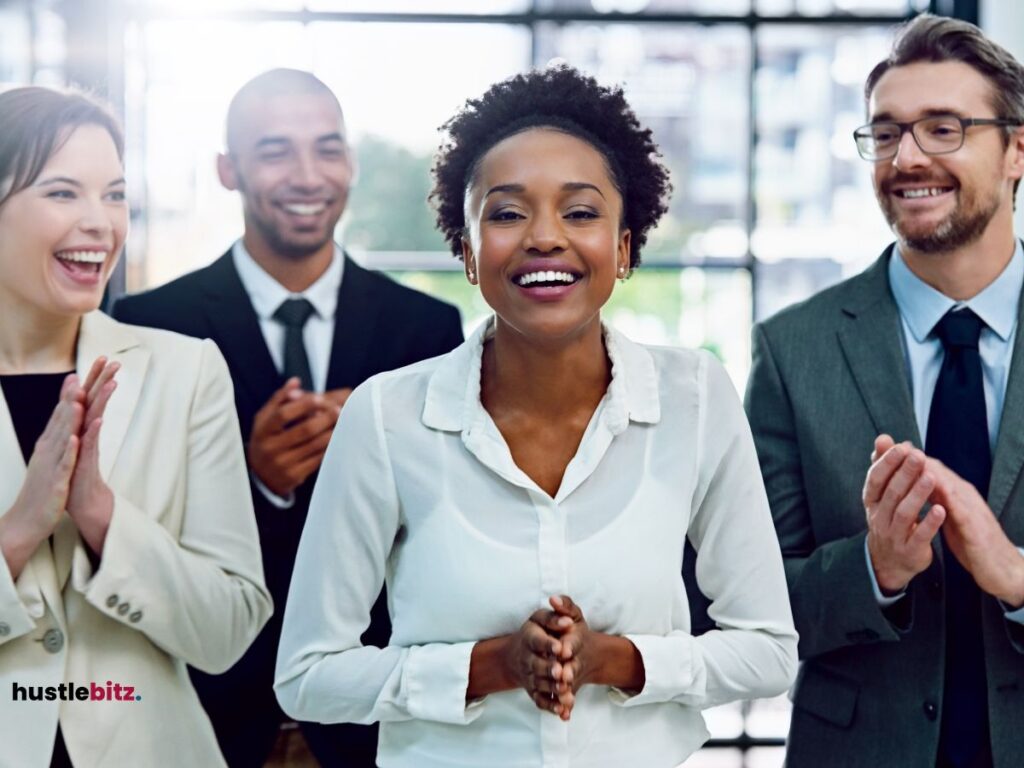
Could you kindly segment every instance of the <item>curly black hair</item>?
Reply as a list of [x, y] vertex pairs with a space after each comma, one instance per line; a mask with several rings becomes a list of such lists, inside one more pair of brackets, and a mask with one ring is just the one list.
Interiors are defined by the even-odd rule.
[[428, 198], [436, 210], [436, 223], [455, 255], [461, 257], [465, 231], [464, 194], [485, 152], [507, 137], [535, 127], [549, 127], [574, 136], [594, 146], [606, 161], [612, 182], [623, 199], [623, 227], [631, 231], [630, 269], [640, 265], [640, 252], [649, 231], [666, 211], [671, 188], [668, 171], [661, 161], [650, 129], [642, 127], [619, 87], [602, 87], [595, 79], [571, 67], [562, 65], [520, 74], [492, 86], [480, 98], [468, 100], [462, 109], [440, 128], [445, 134], [432, 167], [434, 186]]

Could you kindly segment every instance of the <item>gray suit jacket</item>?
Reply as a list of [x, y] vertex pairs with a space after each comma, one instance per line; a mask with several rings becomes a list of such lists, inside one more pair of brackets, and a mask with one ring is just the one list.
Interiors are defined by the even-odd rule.
[[[911, 582], [906, 598], [884, 612], [875, 602], [864, 554], [866, 524], [861, 493], [875, 436], [883, 432], [921, 446], [913, 410], [898, 313], [888, 282], [889, 248], [870, 269], [754, 326], [753, 363], [746, 396], [746, 405], [782, 551], [803, 664], [794, 691], [794, 707], [787, 758], [789, 768], [825, 766], [927, 768], [935, 765], [942, 708], [945, 632], [942, 554], [939, 539], [934, 540], [935, 562]], [[997, 599], [985, 596], [982, 607], [992, 745], [996, 768], [1024, 766], [1024, 627], [1006, 620]], [[1013, 543], [1024, 544], [1024, 491], [1019, 480], [1024, 459], [1024, 334], [1018, 329], [1001, 422], [988, 502]]]

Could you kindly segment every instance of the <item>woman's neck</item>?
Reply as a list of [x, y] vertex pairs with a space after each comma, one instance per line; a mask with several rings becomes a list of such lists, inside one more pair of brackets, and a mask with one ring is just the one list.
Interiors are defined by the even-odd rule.
[[595, 318], [594, 323], [574, 337], [539, 343], [504, 325], [498, 318], [493, 339], [485, 344], [482, 363], [481, 398], [485, 408], [496, 406], [546, 418], [557, 418], [580, 409], [593, 410], [604, 395], [611, 380], [611, 365], [606, 352], [600, 322]]
[[4, 295], [0, 291], [0, 306], [5, 307], [0, 313], [0, 374], [43, 373], [57, 373], [74, 369], [77, 337], [81, 320], [81, 316], [53, 315], [43, 314], [31, 309], [10, 294]]

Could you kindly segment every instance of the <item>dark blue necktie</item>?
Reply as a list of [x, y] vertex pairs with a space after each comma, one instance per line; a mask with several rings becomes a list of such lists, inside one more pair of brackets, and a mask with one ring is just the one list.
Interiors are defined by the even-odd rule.
[[[945, 680], [938, 763], [941, 768], [971, 768], [992, 763], [990, 758], [986, 676], [981, 625], [980, 592], [973, 579], [951, 552], [943, 537], [946, 625]], [[926, 454], [940, 460], [960, 476], [974, 485], [983, 497], [987, 496], [992, 466], [982, 372], [978, 343], [984, 323], [969, 309], [949, 311], [936, 325], [934, 331], [943, 344], [944, 358], [932, 400], [927, 429]]]
[[302, 389], [311, 392], [313, 388], [309, 362], [303, 338], [304, 325], [315, 310], [312, 304], [304, 298], [289, 298], [283, 302], [273, 314], [273, 318], [285, 327], [285, 337], [283, 353], [283, 375], [286, 380], [294, 376], [300, 378]]

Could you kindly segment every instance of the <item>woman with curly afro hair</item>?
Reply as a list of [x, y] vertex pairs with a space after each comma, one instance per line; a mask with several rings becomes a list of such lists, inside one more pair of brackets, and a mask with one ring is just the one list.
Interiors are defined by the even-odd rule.
[[[720, 364], [706, 352], [641, 346], [601, 323], [600, 312], [617, 283], [637, 267], [647, 234], [665, 211], [670, 182], [648, 129], [642, 128], [619, 88], [607, 88], [570, 67], [554, 67], [499, 82], [450, 120], [434, 168], [438, 224], [495, 315], [449, 355], [372, 378], [354, 392], [344, 408], [319, 476], [290, 587], [294, 595], [325, 595], [323, 606], [289, 599], [278, 661], [277, 697], [296, 720], [382, 722], [378, 760], [384, 768], [579, 766], [672, 768], [708, 738], [700, 709], [727, 701], [780, 694], [792, 683], [796, 667], [796, 642], [783, 571], [750, 433], [734, 389]], [[697, 577], [718, 629], [693, 637], [681, 569], [685, 539], [697, 548]], [[382, 582], [387, 588], [394, 635], [386, 648], [363, 647], [359, 640]]]

